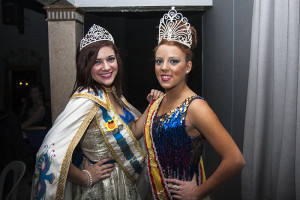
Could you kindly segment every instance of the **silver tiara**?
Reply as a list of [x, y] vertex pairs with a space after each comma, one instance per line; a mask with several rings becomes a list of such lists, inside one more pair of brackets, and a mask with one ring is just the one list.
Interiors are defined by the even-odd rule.
[[94, 24], [89, 30], [88, 32], [82, 40], [81, 38], [80, 45], [80, 52], [81, 50], [81, 49], [90, 44], [96, 42], [106, 40], [112, 41], [114, 44], [114, 40], [112, 36], [107, 30], [100, 26]]
[[165, 39], [169, 41], [176, 41], [185, 45], [191, 48], [192, 42], [192, 37], [191, 33], [190, 24], [188, 23], [188, 19], [181, 14], [176, 11], [174, 5], [169, 12], [164, 14], [162, 18], [160, 19], [159, 30], [159, 37], [158, 42], [159, 44], [162, 39]]

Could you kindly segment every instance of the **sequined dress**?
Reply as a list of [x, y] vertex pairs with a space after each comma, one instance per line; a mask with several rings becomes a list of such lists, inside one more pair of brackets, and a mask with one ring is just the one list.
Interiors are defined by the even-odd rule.
[[[73, 184], [73, 199], [78, 200], [125, 200], [129, 199], [132, 200], [141, 199], [137, 189], [136, 184], [130, 181], [120, 166], [116, 162], [115, 168], [110, 177], [101, 181], [100, 181], [89, 188]], [[105, 143], [101, 133], [100, 132], [98, 126], [88, 129], [80, 141], [80, 145], [82, 150], [85, 157], [89, 158], [90, 162], [96, 162], [104, 158], [110, 157], [111, 158], [113, 157]], [[128, 124], [130, 122], [134, 119], [133, 115], [127, 110], [123, 109], [124, 113], [124, 116], [120, 115], [124, 122]], [[82, 163], [86, 162], [84, 158]], [[81, 163], [80, 169], [82, 169], [82, 165]]]
[[198, 99], [204, 99], [199, 96], [193, 96], [188, 98], [180, 105], [177, 108], [159, 116], [154, 116], [152, 127], [153, 142], [154, 142], [158, 158], [163, 174], [165, 178], [174, 178], [185, 181], [191, 180], [193, 178], [194, 172], [197, 176], [198, 185], [199, 183], [200, 185], [204, 175], [201, 168], [200, 161], [202, 153], [205, 140], [203, 136], [201, 135], [195, 138], [190, 137], [187, 133], [185, 124], [186, 118], [186, 114], [189, 106], [193, 100]]

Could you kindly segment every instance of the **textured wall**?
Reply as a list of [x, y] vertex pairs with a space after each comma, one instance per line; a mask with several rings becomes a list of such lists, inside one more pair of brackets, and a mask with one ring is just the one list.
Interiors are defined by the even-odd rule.
[[55, 120], [57, 116], [61, 113], [69, 99], [75, 82], [76, 70], [76, 50], [79, 40], [82, 36], [83, 32], [82, 26], [75, 21], [49, 21], [48, 25], [49, 45], [50, 74], [51, 97], [52, 115], [52, 119]]

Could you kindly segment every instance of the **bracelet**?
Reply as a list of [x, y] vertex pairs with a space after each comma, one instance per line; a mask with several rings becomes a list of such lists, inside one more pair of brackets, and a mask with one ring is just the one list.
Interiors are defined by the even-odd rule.
[[92, 185], [92, 177], [88, 170], [84, 170], [86, 169], [82, 170], [86, 175], [87, 177], [87, 183], [86, 187], [91, 187]]

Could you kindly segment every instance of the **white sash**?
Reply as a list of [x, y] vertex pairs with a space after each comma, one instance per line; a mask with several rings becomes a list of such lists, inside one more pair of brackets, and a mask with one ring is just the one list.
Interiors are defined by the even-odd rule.
[[144, 163], [145, 155], [141, 149], [136, 139], [127, 125], [117, 113], [113, 106], [111, 110], [105, 110], [102, 106], [98, 111], [97, 124], [103, 137], [105, 142], [114, 158], [121, 167], [127, 176], [131, 181], [135, 181], [138, 177], [142, 170], [142, 164]]

